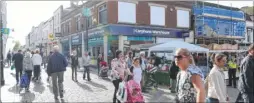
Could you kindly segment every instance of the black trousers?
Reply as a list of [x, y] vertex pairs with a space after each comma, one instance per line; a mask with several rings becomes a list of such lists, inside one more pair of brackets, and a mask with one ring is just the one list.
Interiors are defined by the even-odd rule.
[[83, 79], [85, 79], [86, 78], [86, 74], [87, 74], [87, 79], [90, 80], [91, 80], [90, 75], [90, 71], [89, 66], [84, 66], [84, 68]]
[[26, 70], [25, 73], [27, 74], [28, 78], [28, 85], [27, 89], [29, 89], [31, 80], [32, 74], [32, 70]]
[[72, 66], [72, 78], [74, 81], [74, 77], [76, 81], [77, 79], [77, 66]]
[[122, 80], [120, 79], [116, 79], [118, 80], [114, 80], [112, 81], [115, 88], [115, 90], [113, 96], [113, 103], [117, 103], [115, 102], [121, 103], [118, 99], [117, 101], [116, 94], [118, 90], [119, 86], [119, 85]]
[[34, 79], [37, 80], [39, 79], [40, 73], [41, 72], [40, 65], [35, 65], [34, 68]]
[[229, 81], [229, 86], [232, 86], [232, 80], [233, 82], [233, 86], [236, 87], [236, 69], [229, 69], [228, 73]]
[[16, 81], [18, 84], [21, 77], [22, 73], [22, 68], [18, 67], [15, 66], [16, 70], [15, 68], [16, 74]]

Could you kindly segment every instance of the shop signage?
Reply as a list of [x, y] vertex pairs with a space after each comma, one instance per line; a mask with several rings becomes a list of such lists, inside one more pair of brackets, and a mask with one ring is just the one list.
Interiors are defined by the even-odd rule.
[[72, 42], [71, 40], [72, 44], [73, 45], [77, 45], [82, 44], [82, 34], [77, 34], [79, 35], [72, 36]]

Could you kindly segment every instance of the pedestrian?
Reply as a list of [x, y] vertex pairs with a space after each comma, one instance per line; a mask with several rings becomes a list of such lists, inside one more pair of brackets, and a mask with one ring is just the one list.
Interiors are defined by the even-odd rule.
[[10, 50], [7, 55], [7, 58], [8, 66], [11, 66], [11, 60], [12, 56]]
[[32, 72], [34, 69], [33, 64], [33, 60], [32, 62], [31, 56], [29, 52], [26, 52], [24, 57], [23, 64], [23, 73], [26, 73], [28, 77], [28, 85], [26, 89], [27, 93], [29, 90], [30, 84], [32, 73]]
[[103, 61], [102, 54], [99, 54], [98, 59], [97, 57], [97, 62], [98, 72], [98, 76], [100, 76], [100, 73], [99, 75], [100, 71], [100, 62], [102, 62]]
[[177, 78], [176, 78], [179, 71], [179, 67], [177, 65], [176, 67], [175, 61], [172, 61], [169, 72], [170, 80], [170, 87], [171, 93], [176, 93], [176, 84]]
[[[71, 59], [72, 73], [72, 80], [78, 82], [77, 77], [77, 68], [79, 64], [78, 63], [78, 57], [76, 51], [73, 51], [71, 55]], [[74, 80], [74, 78], [75, 78], [75, 79]]]
[[115, 90], [113, 96], [113, 103], [117, 103], [115, 102], [121, 103], [119, 102], [121, 101], [117, 100], [116, 95], [117, 92], [119, 87], [119, 83], [122, 82], [123, 78], [124, 80], [124, 72], [127, 71], [127, 65], [123, 54], [122, 51], [118, 50], [117, 49], [116, 53], [115, 57], [116, 56], [111, 62], [112, 71], [111, 72], [111, 79], [115, 88]]
[[145, 56], [145, 52], [140, 52], [140, 59], [139, 57], [141, 67], [143, 71], [142, 74], [142, 78], [141, 83], [142, 91], [145, 92], [146, 92], [145, 87], [145, 83], [147, 79], [147, 73], [145, 72], [147, 65], [148, 62]]
[[54, 53], [50, 56], [48, 64], [48, 68], [47, 66], [49, 72], [49, 76], [50, 74], [52, 78], [52, 81], [54, 97], [55, 100], [58, 100], [58, 94], [60, 94], [60, 98], [63, 98], [64, 97], [63, 92], [64, 92], [63, 85], [64, 77], [64, 73], [66, 70], [67, 65], [68, 67], [68, 63], [65, 57], [60, 53], [59, 52], [59, 45], [58, 47], [57, 45], [53, 47], [54, 51]]
[[34, 69], [34, 76], [33, 80], [37, 81], [38, 82], [40, 75], [41, 70], [40, 66], [41, 68], [42, 59], [41, 54], [40, 56], [39, 50], [36, 50], [35, 54], [32, 56], [32, 58]]
[[14, 61], [14, 65], [16, 69], [15, 68], [16, 76], [16, 81], [18, 85], [19, 83], [19, 81], [22, 74], [23, 68], [23, 55], [21, 50], [18, 50], [18, 53], [14, 54], [13, 58], [11, 59]]
[[88, 52], [85, 52], [85, 54], [83, 58], [82, 58], [84, 70], [83, 76], [83, 80], [85, 80], [86, 76], [87, 73], [87, 80], [90, 81], [91, 81], [90, 74], [90, 67], [89, 69], [90, 65], [90, 61], [91, 61], [89, 54], [88, 56]]
[[232, 86], [232, 82], [233, 80], [233, 85], [235, 89], [236, 87], [236, 75], [237, 65], [236, 60], [234, 56], [231, 56], [233, 57], [229, 60], [228, 65], [229, 68], [228, 73], [229, 82], [228, 86]]
[[176, 56], [174, 56], [176, 64], [180, 69], [180, 71], [177, 76], [177, 87], [176, 91], [177, 93], [176, 98], [176, 102], [195, 102], [200, 103], [205, 102], [205, 91], [203, 81], [203, 77], [204, 79], [202, 72], [195, 64], [193, 57], [190, 52], [186, 49], [181, 48], [176, 51]]
[[243, 100], [243, 102], [248, 103], [253, 103], [254, 101], [254, 91], [253, 86], [254, 88], [253, 82], [254, 78], [253, 73], [254, 75], [254, 44], [251, 44], [249, 48], [248, 49], [248, 54], [242, 61], [240, 68], [240, 72], [238, 86], [239, 92], [240, 90], [237, 100], [238, 103], [241, 100]]
[[131, 52], [128, 52], [126, 60], [128, 68], [130, 68], [132, 65], [133, 59], [133, 55], [131, 54], [134, 54], [130, 51]]
[[[47, 79], [48, 83], [50, 78], [50, 75], [51, 77], [50, 72], [48, 68], [46, 70], [48, 76]], [[47, 58], [47, 62], [49, 62], [50, 57], [53, 53], [51, 50], [50, 53], [48, 57]], [[48, 65], [48, 64], [47, 63], [47, 65]]]
[[227, 93], [227, 88], [224, 73], [223, 67], [224, 69], [226, 62], [227, 64], [227, 58], [225, 54], [219, 53], [220, 54], [216, 54], [215, 57], [213, 57], [214, 64], [213, 67], [208, 75], [206, 79], [207, 85], [207, 97], [206, 101], [209, 103], [211, 103], [218, 102], [216, 103], [223, 102], [229, 102], [229, 99]]
[[142, 73], [142, 69], [140, 65], [140, 61], [139, 58], [135, 57], [134, 57], [133, 61], [132, 65], [133, 64], [131, 68], [130, 67], [130, 72], [131, 72], [133, 76], [133, 80], [141, 87]]

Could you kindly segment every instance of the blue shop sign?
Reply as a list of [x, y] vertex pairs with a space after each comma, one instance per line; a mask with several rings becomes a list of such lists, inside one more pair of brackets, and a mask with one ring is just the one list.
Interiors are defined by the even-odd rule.
[[78, 45], [82, 44], [82, 34], [80, 34], [72, 36], [72, 42], [71, 40], [72, 45]]
[[61, 39], [61, 43], [68, 42], [70, 40], [68, 39], [70, 38], [66, 37]]
[[160, 28], [148, 27], [131, 26], [110, 25], [108, 28], [111, 35], [119, 35], [136, 36], [152, 36], [163, 37], [174, 38], [178, 38], [189, 37], [189, 34], [187, 30], [171, 29]]

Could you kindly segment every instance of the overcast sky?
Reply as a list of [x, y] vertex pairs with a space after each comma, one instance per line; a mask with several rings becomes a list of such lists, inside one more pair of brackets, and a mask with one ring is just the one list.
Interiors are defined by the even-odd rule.
[[[33, 26], [37, 26], [42, 22], [47, 20], [51, 17], [53, 16], [53, 12], [61, 5], [65, 6], [63, 7], [65, 8], [69, 6], [69, 1], [7, 1], [7, 27], [10, 28], [14, 28], [15, 32], [11, 33], [10, 35], [14, 37], [15, 40], [19, 40], [24, 46], [25, 42], [25, 36], [31, 31], [32, 27]], [[230, 6], [232, 2], [232, 6], [234, 7], [238, 7], [239, 8], [243, 6], [252, 6], [254, 2], [250, 1], [220, 1], [219, 3], [222, 4], [223, 5]], [[7, 50], [13, 46], [11, 42], [13, 40], [9, 39], [7, 45]], [[208, 2], [218, 3], [219, 2], [216, 1], [210, 1]]]

